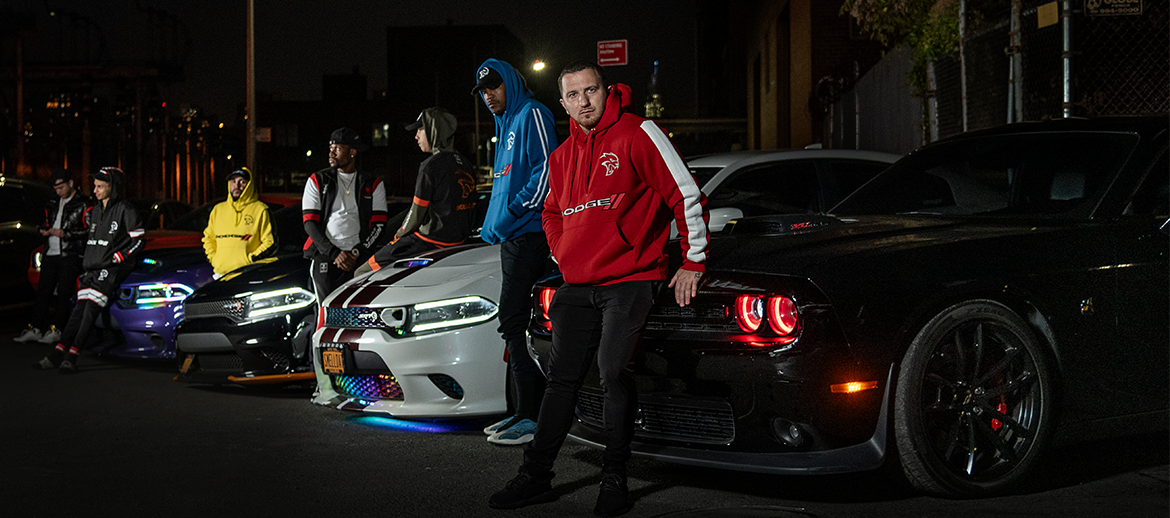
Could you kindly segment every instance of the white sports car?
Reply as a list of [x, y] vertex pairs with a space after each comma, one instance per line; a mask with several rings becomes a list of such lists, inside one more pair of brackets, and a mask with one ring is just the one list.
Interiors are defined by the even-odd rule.
[[[341, 409], [413, 418], [466, 417], [504, 414], [509, 408], [504, 341], [497, 331], [497, 303], [500, 291], [500, 254], [498, 246], [478, 244], [450, 248], [408, 259], [348, 282], [324, 300], [312, 340], [317, 389], [312, 402]], [[729, 152], [692, 159], [687, 164], [708, 197], [711, 232], [718, 232], [727, 221], [738, 217], [771, 214], [817, 212], [826, 210], [897, 159], [896, 155], [861, 150], [814, 150]]]

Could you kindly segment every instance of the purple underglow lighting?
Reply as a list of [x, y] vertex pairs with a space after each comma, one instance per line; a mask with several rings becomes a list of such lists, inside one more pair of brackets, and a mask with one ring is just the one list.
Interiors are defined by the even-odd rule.
[[389, 417], [377, 416], [361, 416], [351, 418], [360, 424], [398, 431], [432, 433], [444, 433], [466, 431], [474, 428], [472, 424], [482, 427], [477, 420], [473, 423], [439, 422], [402, 420]]

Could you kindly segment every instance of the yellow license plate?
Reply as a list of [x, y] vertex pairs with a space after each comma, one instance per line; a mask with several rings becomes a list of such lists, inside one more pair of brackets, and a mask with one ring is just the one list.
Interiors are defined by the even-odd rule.
[[322, 349], [322, 365], [325, 374], [344, 374], [344, 367], [342, 351], [338, 349]]
[[194, 355], [188, 355], [184, 360], [181, 367], [180, 372], [186, 374], [193, 363]]

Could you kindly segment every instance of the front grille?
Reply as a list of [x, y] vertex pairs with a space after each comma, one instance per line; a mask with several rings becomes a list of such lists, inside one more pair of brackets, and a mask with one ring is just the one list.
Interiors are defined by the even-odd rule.
[[698, 302], [682, 308], [672, 304], [660, 304], [655, 306], [648, 318], [646, 326], [646, 330], [694, 331], [739, 332], [739, 328], [727, 306], [717, 303], [709, 303], [702, 305]]
[[373, 375], [347, 376], [343, 375], [331, 376], [332, 385], [336, 391], [345, 396], [350, 397], [370, 399], [403, 400], [401, 388], [392, 374], [379, 374]]
[[184, 319], [215, 317], [225, 317], [238, 322], [243, 321], [248, 306], [248, 302], [246, 298], [234, 298], [232, 299], [208, 302], [190, 303], [184, 303]]
[[432, 374], [427, 376], [437, 388], [445, 394], [449, 398], [462, 400], [464, 393], [460, 384], [450, 376], [443, 374]]
[[[690, 400], [678, 397], [664, 398], [644, 397], [639, 396], [635, 435], [639, 437], [708, 444], [728, 444], [735, 439], [735, 422], [731, 406], [725, 401], [703, 399]], [[603, 429], [603, 395], [600, 391], [584, 388], [578, 393], [577, 415], [585, 424]]]
[[200, 368], [204, 371], [217, 371], [238, 372], [243, 371], [243, 360], [234, 352], [220, 354], [208, 353], [202, 353], [196, 355]]
[[338, 308], [327, 307], [325, 311], [325, 323], [326, 327], [338, 328], [371, 328], [386, 327], [380, 316], [381, 308], [356, 307]]
[[287, 370], [290, 365], [289, 357], [275, 347], [266, 347], [261, 350], [261, 355], [273, 363], [274, 367], [278, 369], [283, 369]]

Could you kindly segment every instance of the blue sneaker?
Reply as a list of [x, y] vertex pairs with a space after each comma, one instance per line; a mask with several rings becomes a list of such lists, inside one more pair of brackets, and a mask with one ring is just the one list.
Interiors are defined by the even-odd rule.
[[486, 439], [491, 443], [503, 445], [517, 445], [529, 442], [534, 438], [534, 434], [536, 427], [536, 423], [529, 419], [523, 419], [512, 426], [498, 431]]
[[489, 426], [484, 428], [483, 431], [488, 436], [492, 435], [499, 431], [514, 420], [516, 416], [510, 416]]

